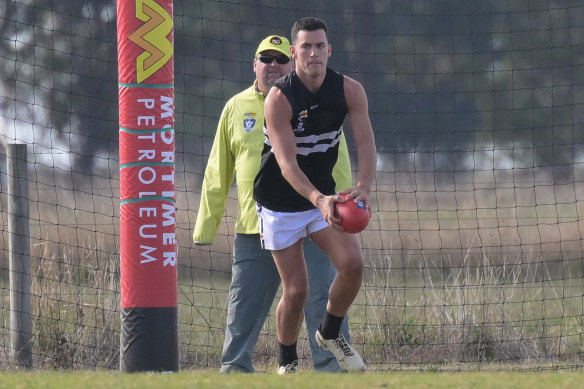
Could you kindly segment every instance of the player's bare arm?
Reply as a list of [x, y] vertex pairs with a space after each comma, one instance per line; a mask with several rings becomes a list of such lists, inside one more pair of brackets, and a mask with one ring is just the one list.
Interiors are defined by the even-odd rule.
[[349, 191], [345, 191], [350, 197], [354, 197], [358, 201], [362, 201], [368, 205], [368, 200], [375, 175], [376, 165], [376, 149], [372, 126], [369, 117], [367, 96], [363, 87], [360, 83], [349, 77], [345, 76], [344, 89], [349, 112], [349, 120], [351, 125], [353, 137], [357, 147], [358, 161], [358, 166], [357, 185]]
[[271, 143], [274, 154], [284, 177], [299, 194], [306, 198], [320, 210], [328, 224], [341, 231], [343, 229], [338, 224], [341, 220], [334, 216], [334, 203], [339, 200], [336, 195], [330, 196], [326, 196], [316, 189], [307, 178], [298, 165], [296, 158], [297, 154], [296, 141], [290, 122], [292, 114], [291, 108], [287, 99], [283, 93], [277, 88], [272, 88], [269, 93], [265, 101], [264, 112], [269, 139]]

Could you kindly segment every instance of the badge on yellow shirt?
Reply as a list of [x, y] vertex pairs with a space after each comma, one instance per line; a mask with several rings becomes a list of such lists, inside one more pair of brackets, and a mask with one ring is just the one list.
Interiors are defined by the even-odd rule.
[[255, 129], [256, 119], [254, 118], [255, 114], [256, 113], [245, 113], [245, 117], [246, 116], [243, 120], [243, 130], [247, 132], [253, 131]]

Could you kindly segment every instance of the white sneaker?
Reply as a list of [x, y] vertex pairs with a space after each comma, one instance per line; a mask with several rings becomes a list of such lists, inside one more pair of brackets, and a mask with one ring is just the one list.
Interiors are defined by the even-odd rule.
[[287, 365], [278, 367], [277, 374], [281, 375], [290, 374], [296, 373], [298, 370], [298, 361], [296, 360], [291, 363]]
[[316, 331], [316, 338], [317, 344], [321, 347], [332, 352], [342, 369], [346, 371], [361, 371], [365, 369], [365, 364], [360, 356], [347, 342], [341, 333], [337, 339], [326, 340], [321, 334], [319, 330]]

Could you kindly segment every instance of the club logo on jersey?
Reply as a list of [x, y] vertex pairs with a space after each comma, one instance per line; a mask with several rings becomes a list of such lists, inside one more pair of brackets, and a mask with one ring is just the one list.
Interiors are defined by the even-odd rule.
[[255, 112], [249, 112], [251, 113], [246, 113], [244, 114], [245, 118], [243, 120], [243, 129], [245, 132], [249, 132], [255, 129], [256, 120], [254, 116], [255, 116]]
[[293, 130], [296, 132], [300, 132], [304, 131], [306, 123], [308, 116], [307, 110], [304, 110], [300, 112], [298, 116], [298, 121], [296, 129]]
[[145, 23], [129, 35], [128, 39], [136, 44], [144, 50], [136, 59], [137, 75], [137, 82], [141, 82], [151, 76], [163, 67], [171, 58], [173, 54], [173, 46], [168, 37], [173, 27], [173, 23], [172, 18], [166, 10], [153, 0], [136, 0], [136, 17]]

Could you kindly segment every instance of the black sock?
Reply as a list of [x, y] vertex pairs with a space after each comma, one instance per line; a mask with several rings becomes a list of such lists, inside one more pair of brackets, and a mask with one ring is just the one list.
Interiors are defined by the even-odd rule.
[[320, 332], [323, 337], [328, 340], [332, 339], [336, 339], [339, 337], [341, 324], [342, 324], [344, 317], [335, 316], [326, 311], [322, 322], [319, 328]]
[[279, 343], [280, 354], [279, 357], [279, 366], [285, 366], [292, 363], [298, 359], [297, 352], [297, 342], [293, 343], [295, 344], [289, 346]]

